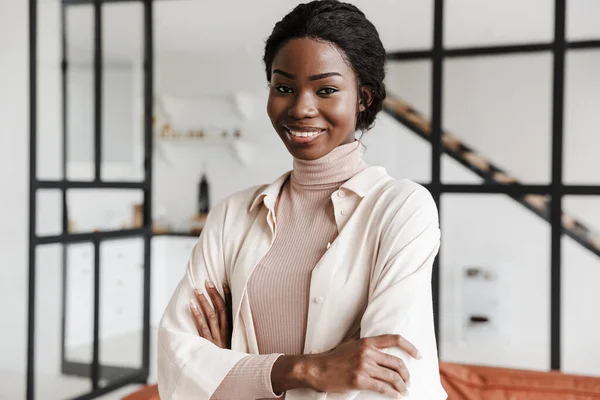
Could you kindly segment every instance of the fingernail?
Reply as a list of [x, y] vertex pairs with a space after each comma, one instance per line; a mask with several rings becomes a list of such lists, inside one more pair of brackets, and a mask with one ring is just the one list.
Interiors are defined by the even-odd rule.
[[229, 288], [227, 284], [224, 284], [223, 287], [225, 293], [229, 293]]
[[408, 396], [408, 391], [405, 389], [402, 393], [401, 391], [401, 395], [404, 396]]
[[190, 303], [190, 307], [191, 306], [193, 310], [197, 311], [198, 309], [196, 304], [193, 299], [192, 301], [191, 299]]
[[214, 284], [209, 280], [206, 280], [206, 285], [211, 288], [214, 288]]
[[194, 289], [195, 294], [198, 296], [202, 295], [202, 294], [198, 289]]
[[418, 350], [416, 354], [416, 359], [421, 360], [423, 358], [420, 352]]

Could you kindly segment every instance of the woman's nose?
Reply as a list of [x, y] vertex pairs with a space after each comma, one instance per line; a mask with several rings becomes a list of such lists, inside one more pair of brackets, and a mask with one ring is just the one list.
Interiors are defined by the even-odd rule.
[[291, 117], [296, 119], [311, 118], [315, 117], [318, 113], [314, 99], [309, 93], [304, 93], [296, 96], [295, 100], [288, 110], [288, 115]]

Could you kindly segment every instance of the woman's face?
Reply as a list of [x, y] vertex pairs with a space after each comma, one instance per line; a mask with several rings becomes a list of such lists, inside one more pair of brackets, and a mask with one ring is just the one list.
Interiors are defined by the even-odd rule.
[[322, 157], [338, 146], [354, 141], [357, 115], [357, 80], [353, 71], [343, 59], [338, 48], [331, 44], [310, 39], [294, 39], [285, 44], [277, 53], [272, 64], [272, 73], [267, 111], [273, 126], [289, 151], [296, 159], [313, 160]]

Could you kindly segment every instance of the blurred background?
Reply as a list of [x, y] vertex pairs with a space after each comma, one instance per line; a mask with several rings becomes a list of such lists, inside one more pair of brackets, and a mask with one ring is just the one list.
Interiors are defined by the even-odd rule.
[[[117, 399], [144, 383], [156, 382], [155, 336], [159, 319], [178, 281], [210, 207], [233, 192], [257, 184], [270, 182], [292, 167], [292, 159], [272, 128], [266, 113], [267, 84], [262, 61], [263, 44], [274, 24], [298, 3], [290, 0], [142, 0], [120, 1], [66, 0], [0, 0], [0, 339], [0, 399]], [[600, 2], [593, 0], [447, 0], [353, 0], [378, 29], [389, 56], [387, 82], [389, 98], [373, 129], [363, 136], [367, 163], [385, 166], [392, 177], [412, 179], [427, 186], [439, 205], [443, 240], [433, 279], [439, 352], [441, 361], [600, 377], [600, 128]]]

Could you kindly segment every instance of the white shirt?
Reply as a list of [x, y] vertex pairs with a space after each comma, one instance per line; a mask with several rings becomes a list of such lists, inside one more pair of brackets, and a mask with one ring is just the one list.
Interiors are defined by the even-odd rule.
[[[343, 184], [331, 197], [339, 234], [312, 271], [304, 353], [323, 352], [338, 346], [348, 332], [360, 330], [361, 338], [386, 334], [400, 334], [415, 345], [424, 358], [416, 361], [397, 347], [381, 350], [403, 359], [412, 377], [408, 400], [438, 400], [447, 398], [440, 381], [433, 318], [431, 283], [432, 263], [439, 249], [440, 233], [436, 205], [428, 191], [410, 180], [395, 180], [388, 175], [383, 167], [368, 167]], [[253, 270], [272, 245], [277, 229], [274, 206], [282, 185], [288, 177], [288, 172], [269, 185], [254, 187], [231, 195], [212, 210], [188, 263], [186, 274], [178, 286], [166, 309], [160, 324], [158, 343], [158, 385], [162, 400], [209, 399], [226, 375], [237, 362], [249, 354], [259, 354], [246, 287]], [[198, 335], [189, 308], [195, 287], [205, 294], [204, 281], [209, 278], [222, 294], [222, 283], [228, 283], [232, 294], [233, 322], [232, 349], [222, 349]], [[286, 400], [309, 399], [383, 399], [388, 397], [369, 391], [355, 391], [342, 394], [324, 393], [304, 388], [286, 391]]]

